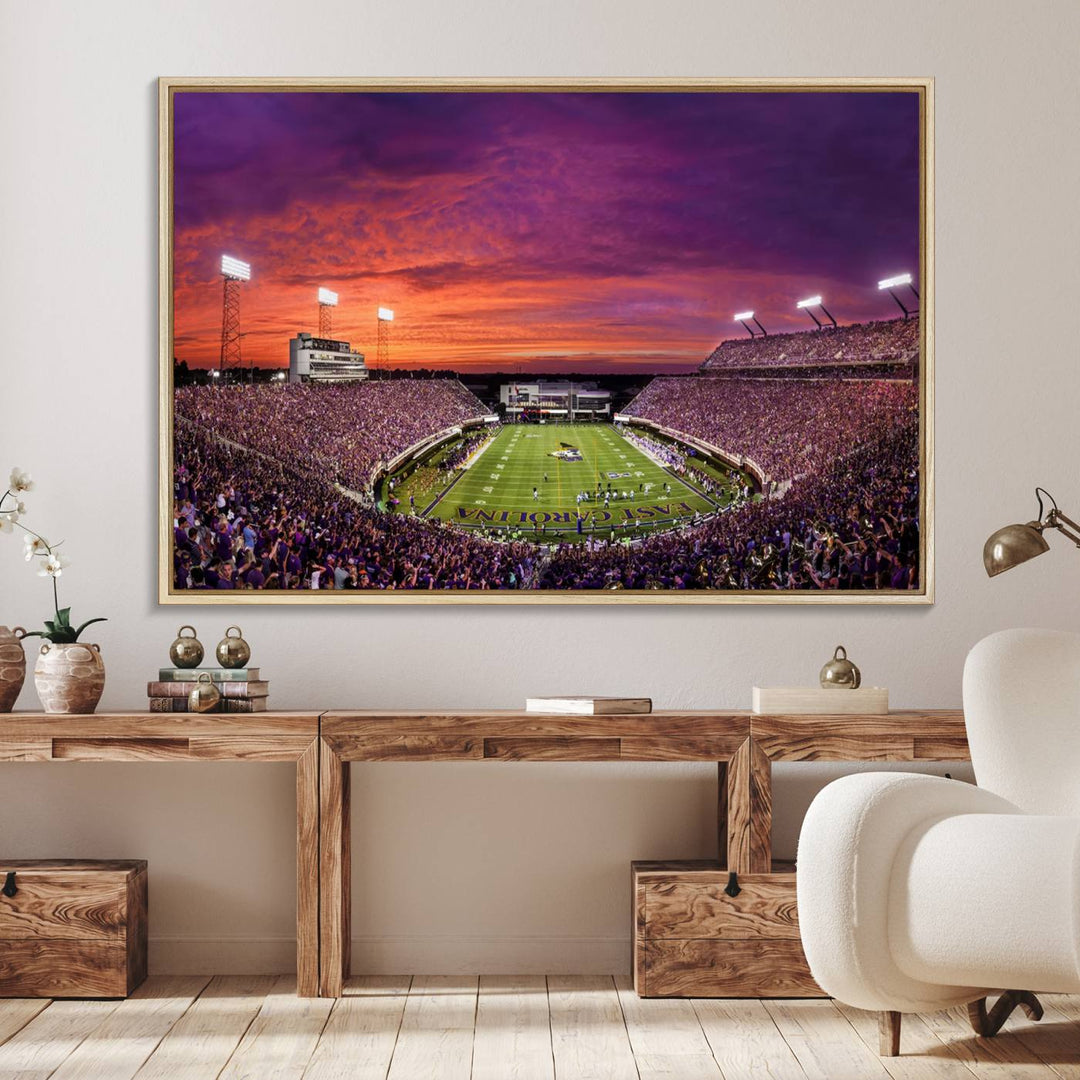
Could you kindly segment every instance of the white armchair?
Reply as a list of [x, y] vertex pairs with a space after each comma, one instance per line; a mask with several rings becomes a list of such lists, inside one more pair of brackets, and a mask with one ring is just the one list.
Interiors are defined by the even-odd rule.
[[[991, 635], [972, 648], [964, 668], [963, 695], [968, 739], [978, 787], [944, 778], [895, 773], [862, 773], [830, 783], [811, 804], [800, 835], [797, 880], [799, 918], [804, 948], [813, 976], [827, 993], [855, 1007], [882, 1012], [882, 1054], [898, 1054], [901, 1014], [967, 1004], [974, 1029], [981, 1035], [992, 1036], [1018, 1004], [1037, 1020], [1043, 1012], [1032, 991], [1080, 993], [1080, 635], [1044, 630], [1012, 630]], [[986, 996], [1004, 991], [988, 1014]]]

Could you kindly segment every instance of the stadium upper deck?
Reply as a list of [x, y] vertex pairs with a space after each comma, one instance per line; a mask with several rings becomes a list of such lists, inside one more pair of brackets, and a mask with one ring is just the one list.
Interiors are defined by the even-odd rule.
[[705, 360], [700, 370], [707, 374], [750, 373], [766, 370], [770, 373], [796, 373], [824, 369], [828, 372], [838, 367], [850, 368], [856, 374], [861, 367], [874, 375], [902, 374], [916, 370], [920, 343], [918, 316], [906, 320], [901, 318], [815, 330], [733, 339], [722, 342]]

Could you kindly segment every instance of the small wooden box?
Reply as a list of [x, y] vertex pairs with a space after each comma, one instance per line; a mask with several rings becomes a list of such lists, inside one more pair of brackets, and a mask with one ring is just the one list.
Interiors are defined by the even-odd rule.
[[883, 715], [889, 713], [888, 689], [881, 687], [862, 687], [855, 689], [824, 688], [820, 687], [792, 688], [766, 688], [753, 686], [752, 711], [756, 714], [801, 715]]
[[633, 961], [634, 987], [641, 997], [825, 997], [811, 975], [803, 952], [798, 928], [794, 864], [773, 862], [771, 874], [738, 875], [738, 895], [728, 896], [729, 873], [714, 862], [697, 861], [633, 862], [632, 871], [635, 916]]
[[0, 860], [0, 885], [15, 893], [10, 896], [0, 887], [0, 997], [43, 997], [116, 998], [128, 996], [147, 976], [147, 862], [143, 860], [94, 861], [62, 860]]

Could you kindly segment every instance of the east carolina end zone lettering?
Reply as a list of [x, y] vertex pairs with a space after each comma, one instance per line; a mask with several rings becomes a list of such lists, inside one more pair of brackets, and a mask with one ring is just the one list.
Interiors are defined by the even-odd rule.
[[457, 507], [458, 519], [479, 522], [506, 524], [574, 524], [577, 518], [597, 524], [602, 524], [622, 520], [648, 520], [695, 514], [695, 508], [684, 501], [679, 503], [658, 504], [633, 508], [621, 508], [616, 511], [592, 509], [581, 512], [567, 510], [562, 512], [493, 510], [489, 511], [476, 507]]

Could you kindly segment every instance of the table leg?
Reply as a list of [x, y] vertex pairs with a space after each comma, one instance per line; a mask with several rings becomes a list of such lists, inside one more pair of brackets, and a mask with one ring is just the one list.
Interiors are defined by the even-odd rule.
[[340, 998], [350, 966], [351, 912], [350, 890], [351, 886], [350, 847], [350, 764], [341, 760], [325, 740], [320, 739], [320, 996]]
[[729, 761], [718, 761], [717, 817], [717, 841], [718, 861], [721, 869], [725, 869], [728, 864], [728, 775]]
[[742, 874], [771, 872], [772, 797], [771, 790], [771, 762], [755, 741], [749, 737], [738, 749], [726, 768], [727, 784], [727, 868]]
[[316, 737], [297, 761], [296, 791], [297, 826], [297, 994], [304, 997], [316, 997], [319, 990], [319, 741]]

